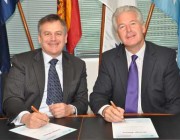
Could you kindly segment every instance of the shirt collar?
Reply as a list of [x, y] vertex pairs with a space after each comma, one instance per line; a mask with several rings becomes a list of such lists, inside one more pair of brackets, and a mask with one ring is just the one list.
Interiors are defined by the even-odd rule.
[[[52, 57], [43, 51], [42, 50], [44, 61], [45, 64], [49, 64], [49, 61], [54, 58], [52, 58]], [[59, 60], [57, 63], [58, 65], [58, 63], [62, 63], [62, 52], [60, 55], [55, 58]]]
[[[135, 55], [139, 56], [137, 57], [141, 59], [142, 58], [143, 60], [146, 46], [145, 41], [142, 47]], [[128, 58], [131, 58], [132, 55], [134, 55], [125, 48], [126, 54]]]

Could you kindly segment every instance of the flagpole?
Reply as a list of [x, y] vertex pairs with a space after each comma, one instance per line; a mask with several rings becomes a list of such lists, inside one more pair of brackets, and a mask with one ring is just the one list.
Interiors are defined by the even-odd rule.
[[99, 58], [99, 65], [101, 63], [102, 57], [103, 46], [104, 36], [105, 20], [105, 18], [106, 6], [104, 3], [102, 6], [102, 15], [101, 28], [100, 42]]
[[24, 14], [20, 1], [19, 0], [17, 4], [19, 11], [20, 15], [25, 29], [27, 38], [28, 38], [28, 40], [31, 50], [34, 50], [34, 46], [32, 40], [28, 27]]
[[146, 22], [145, 26], [145, 30], [144, 37], [146, 37], [147, 32], [150, 22], [152, 15], [155, 5], [153, 2], [150, 7], [150, 8]]

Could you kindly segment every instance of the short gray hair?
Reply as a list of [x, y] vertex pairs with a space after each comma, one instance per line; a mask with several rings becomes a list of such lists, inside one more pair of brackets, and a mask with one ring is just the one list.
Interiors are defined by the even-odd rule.
[[115, 30], [116, 32], [117, 30], [117, 21], [116, 21], [119, 15], [124, 12], [128, 12], [131, 11], [136, 13], [137, 17], [137, 19], [141, 22], [139, 23], [144, 24], [143, 16], [141, 12], [138, 8], [134, 6], [130, 6], [126, 5], [127, 6], [124, 6], [117, 8], [112, 17], [112, 23]]

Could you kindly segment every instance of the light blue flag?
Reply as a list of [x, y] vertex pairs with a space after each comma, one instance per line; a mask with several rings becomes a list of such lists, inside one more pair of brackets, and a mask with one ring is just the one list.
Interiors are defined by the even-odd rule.
[[177, 59], [179, 68], [180, 68], [180, 0], [152, 0], [153, 3], [155, 3], [155, 5], [165, 13], [171, 17], [171, 18], [177, 22], [178, 28], [178, 55]]

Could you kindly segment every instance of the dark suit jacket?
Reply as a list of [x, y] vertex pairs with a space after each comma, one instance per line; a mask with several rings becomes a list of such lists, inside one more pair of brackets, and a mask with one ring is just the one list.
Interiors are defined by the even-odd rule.
[[[45, 73], [44, 62], [41, 48], [36, 50], [16, 55], [12, 58], [12, 66], [6, 80], [4, 91], [3, 103], [3, 107], [5, 114], [9, 117], [15, 117], [22, 111], [26, 110], [31, 111], [30, 107], [33, 105], [39, 109], [43, 95], [44, 91], [45, 79]], [[63, 72], [63, 102], [67, 104], [72, 104], [77, 108], [78, 114], [86, 114], [88, 106], [88, 100], [86, 75], [86, 67], [84, 61], [71, 55], [66, 52], [63, 52], [62, 62]]]
[[[175, 114], [180, 112], [180, 79], [179, 70], [177, 66], [176, 59], [176, 54], [174, 50], [167, 48], [158, 46], [150, 42], [146, 42], [146, 47], [143, 64], [142, 78], [141, 93], [142, 109], [144, 113], [171, 113]], [[105, 105], [109, 103], [111, 99], [115, 104], [120, 107], [125, 108], [125, 101], [127, 84], [128, 74], [128, 70], [126, 54], [124, 46], [120, 45], [120, 46], [104, 53], [102, 57], [102, 63], [101, 63], [98, 77], [90, 97], [90, 105], [92, 110], [97, 113], [100, 108]]]

